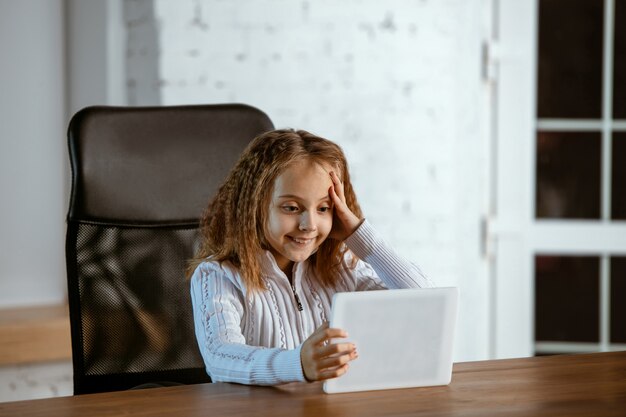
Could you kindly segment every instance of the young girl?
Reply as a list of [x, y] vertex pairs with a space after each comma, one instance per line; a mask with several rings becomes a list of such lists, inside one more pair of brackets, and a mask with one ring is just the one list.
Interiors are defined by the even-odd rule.
[[337, 292], [433, 286], [420, 270], [397, 255], [379, 236], [369, 223], [364, 220], [351, 184], [346, 159], [339, 145], [304, 131], [277, 130], [260, 135], [248, 146], [208, 207], [202, 220], [203, 244], [192, 264], [191, 290], [196, 336], [208, 373], [213, 380], [248, 384], [271, 385], [297, 381], [313, 381], [339, 377], [348, 371], [349, 362], [358, 357], [356, 345], [346, 342], [335, 343], [330, 340], [348, 337], [343, 330], [329, 328], [327, 323], [333, 294]]

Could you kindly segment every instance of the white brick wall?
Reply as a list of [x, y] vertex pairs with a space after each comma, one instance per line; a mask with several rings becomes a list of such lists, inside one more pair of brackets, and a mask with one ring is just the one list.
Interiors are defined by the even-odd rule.
[[389, 0], [339, 0], [293, 1], [279, 0], [178, 0], [126, 0], [125, 8], [128, 37], [127, 63], [129, 103], [138, 105], [241, 102], [253, 105], [267, 112], [277, 127], [303, 128], [338, 142], [348, 155], [357, 192], [366, 215], [400, 252], [420, 265], [438, 284], [460, 286], [461, 302], [456, 360], [483, 359], [488, 355], [488, 287], [486, 266], [480, 255], [480, 217], [487, 207], [487, 139], [482, 121], [486, 112], [485, 89], [480, 77], [480, 45], [484, 24], [485, 6], [482, 1], [452, 0]]

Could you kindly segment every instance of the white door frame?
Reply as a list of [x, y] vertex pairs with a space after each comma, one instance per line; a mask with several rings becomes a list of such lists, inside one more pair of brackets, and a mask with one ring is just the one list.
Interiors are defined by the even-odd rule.
[[[546, 350], [565, 351], [597, 350], [602, 351], [622, 349], [626, 346], [609, 344], [609, 298], [610, 294], [609, 257], [613, 255], [622, 256], [626, 255], [626, 222], [610, 220], [611, 131], [626, 131], [626, 120], [612, 121], [612, 42], [614, 0], [604, 0], [605, 10], [603, 105], [601, 120], [536, 120], [536, 91], [538, 0], [495, 0], [497, 59], [496, 99], [494, 105], [494, 193], [495, 207], [486, 234], [493, 248], [492, 267], [492, 336], [490, 356], [494, 358], [516, 357], [533, 355], [535, 351], [534, 330], [534, 257], [536, 253], [562, 255], [588, 255], [600, 257], [600, 342], [584, 346], [574, 343], [543, 344]], [[535, 177], [536, 131], [538, 127], [544, 130], [590, 130], [602, 133], [602, 214], [599, 220], [535, 220]]]
[[537, 0], [498, 0], [494, 8], [495, 20], [494, 42], [497, 46], [497, 78], [495, 88], [493, 135], [494, 154], [492, 174], [494, 207], [487, 228], [487, 235], [493, 250], [491, 284], [491, 335], [490, 358], [521, 357], [533, 355], [533, 286], [532, 255], [528, 242], [530, 228], [533, 221], [533, 179], [536, 100], [536, 82], [535, 78], [536, 52]]

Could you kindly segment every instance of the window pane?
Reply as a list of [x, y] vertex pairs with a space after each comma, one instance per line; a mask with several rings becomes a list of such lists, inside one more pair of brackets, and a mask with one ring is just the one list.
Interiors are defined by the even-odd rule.
[[626, 119], [626, 0], [619, 0], [615, 2], [615, 20], [614, 47], [613, 96], [613, 108], [614, 118], [622, 119]]
[[612, 146], [612, 172], [611, 193], [612, 219], [626, 220], [626, 132], [614, 132]]
[[597, 132], [538, 132], [537, 136], [536, 197], [536, 218], [598, 219], [600, 217], [601, 181], [601, 134]]
[[603, 0], [539, 0], [539, 48], [538, 71], [538, 118], [601, 118], [603, 29]]
[[535, 340], [542, 341], [599, 342], [599, 257], [543, 256], [535, 256]]
[[611, 334], [610, 339], [611, 343], [626, 343], [626, 257], [611, 257], [611, 281], [610, 285], [611, 289], [610, 304], [611, 302], [610, 315], [610, 328]]

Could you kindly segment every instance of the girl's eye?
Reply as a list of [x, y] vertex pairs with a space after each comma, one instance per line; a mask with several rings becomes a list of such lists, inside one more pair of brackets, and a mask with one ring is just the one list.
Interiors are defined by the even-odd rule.
[[300, 209], [296, 206], [290, 205], [284, 205], [286, 206], [282, 206], [282, 209], [287, 212], [294, 213], [292, 212], [296, 212]]
[[325, 206], [324, 207], [320, 207], [319, 210], [320, 212], [325, 213], [329, 212], [331, 209], [331, 207]]

